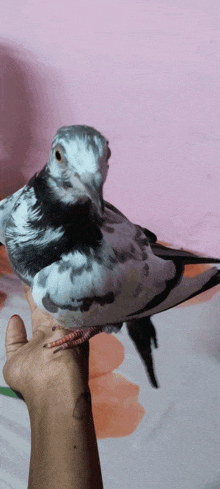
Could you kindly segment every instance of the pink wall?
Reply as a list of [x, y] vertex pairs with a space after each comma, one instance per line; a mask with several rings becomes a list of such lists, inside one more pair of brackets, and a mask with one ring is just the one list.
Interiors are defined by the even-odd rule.
[[49, 151], [51, 138], [60, 126], [71, 124], [85, 124], [94, 126], [108, 137], [112, 151], [109, 176], [105, 186], [105, 198], [115, 204], [132, 220], [148, 227], [157, 234], [160, 240], [215, 256], [220, 256], [220, 212], [219, 199], [220, 177], [219, 163], [220, 121], [220, 65], [219, 61], [220, 45], [219, 17], [220, 5], [218, 0], [139, 0], [80, 0], [64, 0], [60, 2], [37, 0], [26, 2], [7, 0], [1, 7], [1, 37], [0, 41], [3, 94], [1, 121], [1, 142], [0, 191], [12, 192], [24, 184], [31, 175], [45, 164]]

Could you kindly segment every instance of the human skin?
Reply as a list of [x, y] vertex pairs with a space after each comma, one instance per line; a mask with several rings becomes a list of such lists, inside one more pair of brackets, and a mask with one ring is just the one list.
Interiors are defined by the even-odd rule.
[[30, 289], [25, 285], [25, 293], [32, 312], [32, 337], [28, 342], [24, 324], [21, 318], [16, 315], [11, 317], [8, 324], [6, 334], [6, 347], [7, 359], [3, 371], [4, 379], [12, 389], [21, 393], [26, 403], [29, 412], [31, 429], [31, 453], [28, 489], [74, 489], [99, 489], [103, 488], [97, 444], [92, 414], [90, 390], [88, 384], [88, 370], [89, 348], [88, 342], [72, 349], [60, 351], [54, 354], [52, 349], [43, 348], [43, 343], [59, 338], [64, 334], [62, 330], [56, 330], [54, 334], [51, 329], [55, 323], [53, 318], [39, 310], [33, 301]]

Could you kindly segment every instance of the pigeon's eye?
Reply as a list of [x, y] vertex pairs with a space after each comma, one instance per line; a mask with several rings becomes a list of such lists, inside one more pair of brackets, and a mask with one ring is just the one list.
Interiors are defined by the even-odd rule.
[[62, 155], [60, 151], [60, 150], [57, 149], [55, 152], [55, 156], [57, 161], [60, 163], [62, 163], [63, 160]]

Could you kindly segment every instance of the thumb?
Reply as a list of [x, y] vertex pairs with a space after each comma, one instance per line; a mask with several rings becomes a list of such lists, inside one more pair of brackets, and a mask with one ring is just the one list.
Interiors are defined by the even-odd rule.
[[25, 344], [28, 343], [26, 331], [24, 323], [20, 316], [16, 315], [13, 315], [10, 319], [7, 326], [6, 333], [5, 343], [7, 358], [7, 360], [12, 357], [14, 352], [15, 352], [21, 347]]

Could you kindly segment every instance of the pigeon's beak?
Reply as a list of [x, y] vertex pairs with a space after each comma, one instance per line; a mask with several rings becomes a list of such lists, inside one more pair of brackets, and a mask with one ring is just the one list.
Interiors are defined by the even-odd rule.
[[102, 215], [104, 211], [104, 206], [103, 193], [102, 189], [98, 191], [92, 191], [90, 188], [90, 190], [88, 193], [92, 201], [95, 205], [97, 209], [99, 214]]
[[98, 213], [102, 215], [104, 211], [104, 207], [103, 192], [102, 187], [97, 188], [97, 186], [94, 181], [90, 182], [91, 183], [86, 182], [82, 182], [80, 178], [76, 177], [74, 184], [75, 191], [77, 189], [80, 198], [81, 197], [85, 196], [89, 197], [97, 209]]

